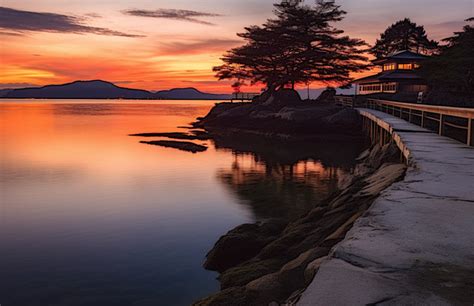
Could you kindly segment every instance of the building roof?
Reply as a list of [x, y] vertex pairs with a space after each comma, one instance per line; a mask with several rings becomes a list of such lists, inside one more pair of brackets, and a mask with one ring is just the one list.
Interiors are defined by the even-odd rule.
[[430, 57], [428, 56], [410, 51], [406, 50], [402, 50], [404, 51], [399, 51], [392, 54], [386, 57], [374, 60], [373, 63], [376, 64], [382, 64], [389, 61], [418, 61], [426, 59]]
[[391, 82], [403, 80], [423, 80], [417, 73], [413, 71], [392, 70], [390, 71], [385, 71], [378, 74], [358, 79], [353, 82], [359, 84], [364, 84], [376, 82]]

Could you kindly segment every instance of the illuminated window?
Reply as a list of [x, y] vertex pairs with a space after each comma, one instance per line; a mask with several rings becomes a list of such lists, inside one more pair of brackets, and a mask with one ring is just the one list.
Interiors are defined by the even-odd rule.
[[405, 70], [409, 70], [413, 69], [413, 68], [412, 64], [399, 64], [398, 67], [398, 69]]
[[415, 63], [414, 65], [414, 69], [416, 69], [420, 68], [420, 65]]
[[391, 64], [384, 64], [383, 69], [384, 71], [389, 70], [394, 70], [396, 69], [396, 65], [393, 63], [389, 63]]

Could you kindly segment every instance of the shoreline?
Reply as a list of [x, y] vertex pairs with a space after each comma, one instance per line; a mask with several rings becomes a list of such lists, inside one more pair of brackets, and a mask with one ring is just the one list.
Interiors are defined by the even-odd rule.
[[[331, 253], [334, 246], [341, 242], [354, 223], [366, 212], [382, 191], [403, 178], [406, 170], [406, 165], [400, 162], [400, 150], [393, 142], [382, 146], [377, 144], [363, 152], [357, 159], [357, 164], [351, 174], [339, 178], [339, 190], [296, 219], [286, 222], [280, 219], [276, 219], [238, 226], [221, 237], [207, 255], [204, 265], [206, 269], [218, 272], [222, 290], [193, 304], [198, 306], [241, 305], [266, 305], [270, 303], [290, 303], [297, 300], [311, 282], [323, 261]], [[350, 140], [368, 138], [363, 132], [360, 115], [354, 110], [336, 106], [329, 103], [312, 103], [300, 105], [276, 105], [219, 103], [204, 117], [191, 125], [204, 130], [214, 137], [231, 138], [235, 135], [243, 136], [248, 135], [265, 138], [308, 142], [315, 140], [345, 139]]]
[[407, 166], [399, 163], [399, 150], [393, 145], [388, 144], [382, 147], [377, 145], [361, 154], [358, 164], [352, 174], [340, 179], [340, 191], [301, 217], [287, 224], [279, 220], [270, 220], [264, 223], [242, 224], [221, 237], [212, 250], [208, 253], [205, 265], [207, 269], [220, 272], [221, 291], [194, 303], [199, 306], [218, 305], [262, 305], [274, 302], [285, 303], [296, 299], [299, 295], [310, 283], [321, 263], [330, 253], [332, 248], [343, 239], [354, 223], [371, 205], [382, 191], [393, 183], [403, 178]]

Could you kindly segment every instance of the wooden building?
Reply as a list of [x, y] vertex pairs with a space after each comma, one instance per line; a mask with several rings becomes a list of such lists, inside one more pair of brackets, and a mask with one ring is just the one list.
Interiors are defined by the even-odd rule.
[[362, 95], [378, 93], [396, 93], [400, 92], [413, 93], [425, 92], [427, 88], [425, 81], [419, 76], [416, 70], [423, 64], [421, 63], [429, 57], [409, 51], [401, 51], [384, 58], [373, 61], [374, 64], [380, 66], [382, 71], [378, 74], [362, 78], [354, 81], [357, 95]]

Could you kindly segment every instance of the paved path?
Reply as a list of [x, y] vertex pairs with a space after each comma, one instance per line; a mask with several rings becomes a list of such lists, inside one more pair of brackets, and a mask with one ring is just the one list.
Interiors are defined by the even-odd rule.
[[323, 264], [315, 278], [300, 300], [298, 305], [468, 305], [474, 305], [474, 149], [454, 140], [431, 133], [427, 130], [382, 112], [366, 109], [358, 109], [361, 114], [374, 120], [391, 133], [409, 161], [409, 168], [404, 180], [393, 185], [383, 192], [366, 214], [358, 220], [346, 237], [334, 250], [333, 256]]

